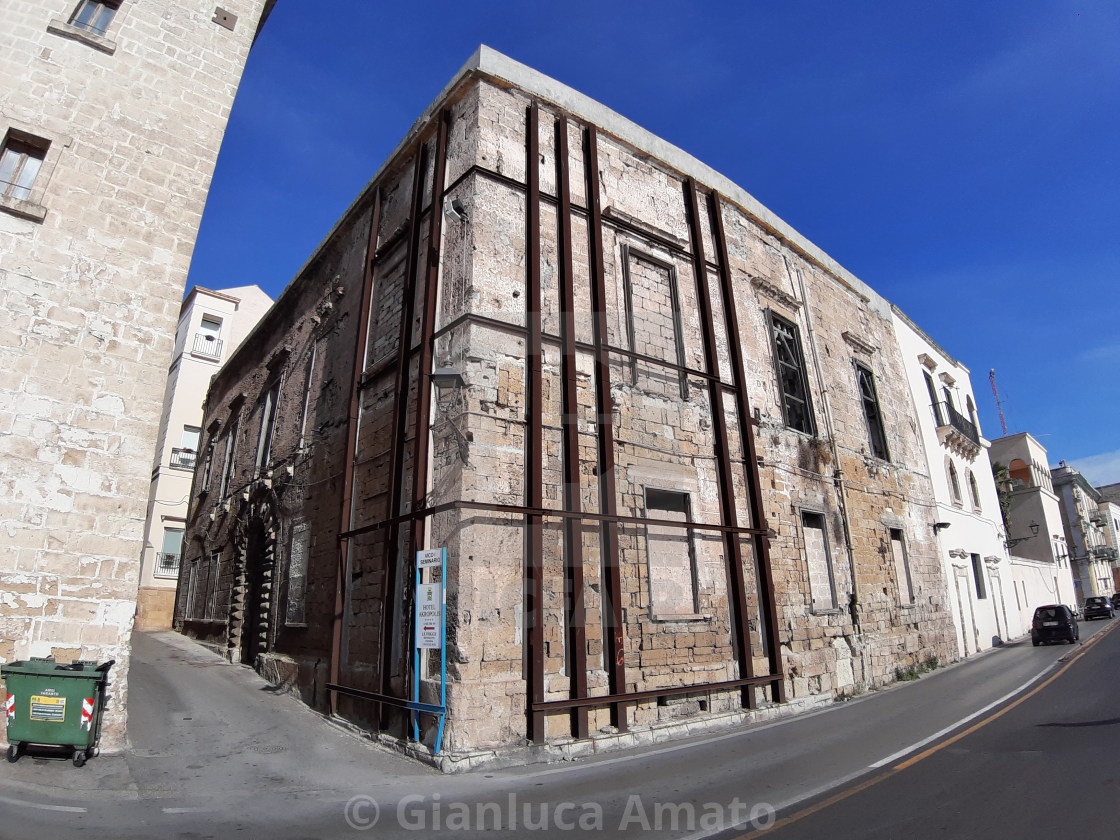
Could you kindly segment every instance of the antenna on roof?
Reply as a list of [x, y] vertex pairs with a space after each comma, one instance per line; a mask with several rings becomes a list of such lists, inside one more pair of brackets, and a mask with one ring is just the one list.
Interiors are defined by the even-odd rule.
[[991, 369], [989, 376], [991, 386], [996, 403], [1003, 436], [1008, 436], [1008, 430], [1003, 411], [1002, 404], [996, 383], [995, 369]]

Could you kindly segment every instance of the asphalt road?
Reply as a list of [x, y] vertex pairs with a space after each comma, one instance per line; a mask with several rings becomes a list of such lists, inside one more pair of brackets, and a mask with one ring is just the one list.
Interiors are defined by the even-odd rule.
[[[1009, 826], [1024, 827], [1016, 838], [1101, 832], [1102, 803], [1116, 801], [1110, 761], [1118, 752], [1116, 669], [1120, 664], [1120, 633], [1083, 646], [1039, 647], [1021, 641], [909, 683], [786, 721], [572, 762], [443, 776], [331, 725], [291, 697], [277, 693], [250, 670], [227, 663], [175, 634], [136, 635], [130, 688], [130, 752], [91, 760], [85, 767], [26, 757], [0, 770], [0, 840], [87, 838], [267, 838], [271, 840], [373, 837], [571, 837], [574, 833], [618, 837], [738, 837], [752, 817], [775, 837], [936, 837], [1011, 836]], [[903, 771], [892, 767], [974, 724], [1055, 676], [1054, 681], [1004, 715]], [[842, 792], [884, 777], [874, 785], [787, 825], [779, 822]], [[1113, 625], [1106, 622], [1082, 623], [1083, 641]], [[1061, 658], [1085, 654], [1062, 673]], [[1054, 759], [1062, 761], [1060, 779], [1049, 776]]]
[[785, 840], [827, 837], [831, 840], [890, 838], [929, 840], [948, 838], [1015, 838], [1120, 837], [1120, 634], [1111, 633], [1015, 703], [978, 721], [970, 733], [894, 764], [843, 791], [814, 802], [754, 836]]

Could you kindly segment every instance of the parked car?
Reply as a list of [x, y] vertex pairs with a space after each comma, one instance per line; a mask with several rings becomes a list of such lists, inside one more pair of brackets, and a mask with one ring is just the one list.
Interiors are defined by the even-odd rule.
[[1118, 592], [1113, 595], [1111, 599], [1114, 610], [1120, 610], [1120, 592]]
[[1091, 596], [1086, 599], [1084, 606], [1084, 616], [1086, 620], [1097, 618], [1113, 618], [1115, 613], [1111, 600], [1104, 596]]
[[1046, 605], [1037, 608], [1032, 619], [1031, 637], [1033, 646], [1037, 646], [1043, 642], [1065, 641], [1074, 644], [1079, 640], [1079, 630], [1077, 622], [1071, 609], [1065, 605]]

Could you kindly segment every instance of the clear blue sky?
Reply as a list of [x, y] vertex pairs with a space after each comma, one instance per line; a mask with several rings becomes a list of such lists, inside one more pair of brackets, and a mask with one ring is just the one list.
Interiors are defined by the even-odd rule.
[[254, 283], [276, 297], [422, 111], [482, 42], [604, 103], [725, 174], [905, 312], [971, 370], [985, 437], [1002, 434], [987, 375], [995, 367], [1010, 433], [1029, 431], [1048, 449], [1052, 465], [1066, 458], [1096, 484], [1120, 482], [1120, 292], [1120, 5], [1113, 0], [975, 0], [723, 2], [409, 2], [373, 0], [280, 0], [251, 55], [222, 148], [191, 270], [190, 282], [215, 289]]

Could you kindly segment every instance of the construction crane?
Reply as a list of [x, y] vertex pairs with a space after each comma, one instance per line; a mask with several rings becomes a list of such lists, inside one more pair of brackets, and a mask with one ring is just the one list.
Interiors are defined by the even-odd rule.
[[1008, 434], [1008, 430], [1002, 406], [1002, 402], [997, 387], [995, 370], [991, 368], [989, 376], [992, 391], [994, 396], [1001, 425], [1002, 433], [1005, 438]]

